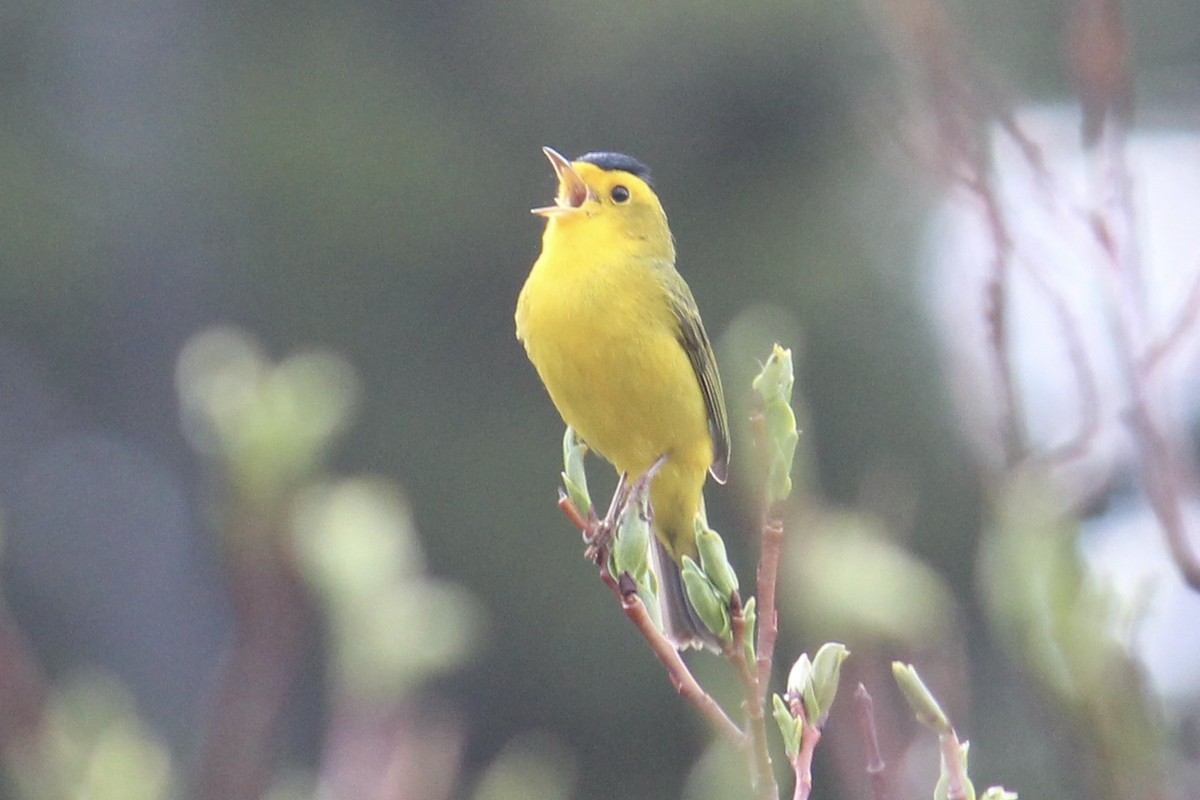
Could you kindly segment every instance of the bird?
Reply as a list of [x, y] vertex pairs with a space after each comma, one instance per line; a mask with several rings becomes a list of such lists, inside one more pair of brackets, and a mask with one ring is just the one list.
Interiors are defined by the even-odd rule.
[[531, 209], [546, 220], [541, 250], [518, 297], [515, 318], [517, 334], [560, 416], [592, 450], [613, 465], [625, 479], [635, 480], [654, 467], [649, 496], [663, 632], [677, 648], [721, 648], [689, 602], [680, 576], [684, 556], [698, 561], [694, 520], [704, 514], [703, 489], [708, 473], [720, 484], [726, 481], [730, 452], [730, 435], [723, 390], [713, 349], [689, 286], [677, 270], [675, 242], [648, 168], [635, 158], [615, 152], [590, 152], [571, 161], [550, 147], [543, 148], [559, 181], [553, 205]]

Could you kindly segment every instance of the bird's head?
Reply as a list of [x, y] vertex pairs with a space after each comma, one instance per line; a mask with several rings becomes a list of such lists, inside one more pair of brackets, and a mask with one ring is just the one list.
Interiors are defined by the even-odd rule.
[[612, 242], [640, 243], [644, 246], [664, 249], [663, 255], [673, 257], [673, 244], [665, 213], [651, 185], [649, 169], [632, 157], [617, 153], [597, 152], [585, 154], [572, 162], [551, 148], [543, 147], [558, 177], [558, 188], [554, 205], [533, 209], [532, 213], [548, 218], [548, 227], [576, 231], [598, 237], [610, 236]]

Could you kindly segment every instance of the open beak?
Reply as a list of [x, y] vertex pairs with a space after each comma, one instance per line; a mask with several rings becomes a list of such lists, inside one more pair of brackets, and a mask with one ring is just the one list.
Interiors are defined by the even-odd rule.
[[594, 194], [573, 169], [568, 159], [549, 147], [543, 147], [544, 152], [555, 170], [559, 183], [558, 192], [555, 199], [555, 205], [532, 209], [533, 214], [549, 217], [579, 210], [587, 199]]

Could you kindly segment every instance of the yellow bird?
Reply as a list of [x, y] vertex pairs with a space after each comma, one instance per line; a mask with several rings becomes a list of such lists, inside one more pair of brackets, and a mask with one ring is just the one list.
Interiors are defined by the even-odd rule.
[[543, 148], [559, 179], [555, 205], [532, 210], [547, 220], [540, 253], [518, 298], [515, 330], [561, 416], [591, 448], [633, 481], [664, 456], [666, 460], [653, 478], [650, 492], [664, 631], [678, 647], [718, 644], [686, 599], [679, 568], [683, 555], [697, 560], [694, 519], [703, 509], [702, 489], [708, 472], [719, 482], [725, 482], [730, 446], [727, 416], [714, 354], [690, 289], [675, 268], [675, 246], [665, 213], [652, 187], [648, 169], [632, 157], [615, 153], [589, 153], [571, 162], [550, 148]]

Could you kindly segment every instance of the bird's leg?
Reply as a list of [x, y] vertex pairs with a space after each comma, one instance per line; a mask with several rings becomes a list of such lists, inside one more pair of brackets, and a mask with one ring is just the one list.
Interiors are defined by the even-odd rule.
[[627, 501], [629, 490], [628, 474], [622, 472], [605, 516], [601, 519], [595, 520], [584, 534], [586, 546], [585, 557], [598, 562], [602, 553], [606, 555], [614, 533], [619, 518]]
[[630, 482], [627, 473], [622, 473], [605, 517], [591, 526], [584, 536], [587, 547], [584, 555], [595, 562], [602, 553], [606, 554], [620, 520], [632, 498], [644, 495], [648, 491], [650, 483], [667, 459], [667, 454], [663, 454], [639, 477]]

